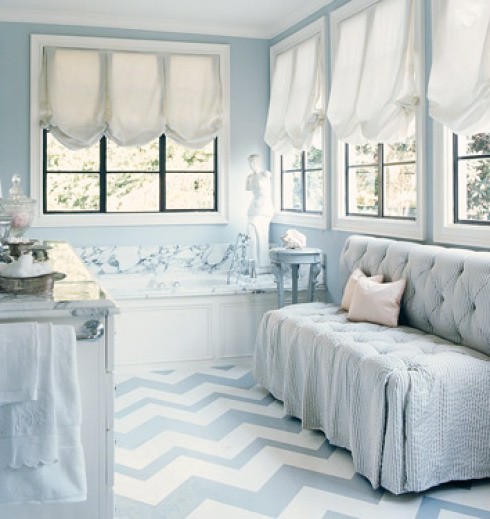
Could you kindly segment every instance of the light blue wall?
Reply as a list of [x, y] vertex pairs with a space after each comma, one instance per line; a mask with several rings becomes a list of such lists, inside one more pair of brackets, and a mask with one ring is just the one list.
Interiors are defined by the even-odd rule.
[[268, 105], [269, 87], [269, 41], [265, 40], [211, 36], [65, 26], [11, 23], [0, 23], [0, 150], [0, 179], [6, 192], [13, 172], [21, 174], [25, 188], [29, 187], [29, 154], [30, 144], [29, 127], [30, 93], [30, 34], [54, 34], [217, 43], [226, 43], [230, 45], [231, 67], [231, 146], [229, 176], [229, 225], [193, 225], [142, 227], [34, 228], [29, 231], [29, 236], [34, 238], [67, 240], [77, 246], [93, 244], [105, 245], [118, 244], [156, 244], [230, 242], [238, 232], [244, 231], [246, 227], [246, 214], [250, 195], [244, 189], [248, 171], [247, 156], [257, 152], [267, 157], [268, 151], [263, 138]]

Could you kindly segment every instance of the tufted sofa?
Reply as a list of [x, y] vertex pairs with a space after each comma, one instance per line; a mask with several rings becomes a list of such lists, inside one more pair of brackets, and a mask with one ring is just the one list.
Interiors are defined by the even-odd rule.
[[467, 251], [369, 237], [351, 236], [346, 242], [340, 258], [340, 275], [343, 286], [354, 269], [361, 268], [367, 275], [382, 274], [386, 282], [406, 278], [407, 285], [402, 302], [399, 328], [389, 328], [375, 324], [348, 322], [346, 313], [336, 305], [319, 303], [290, 306], [265, 314], [258, 329], [253, 368], [255, 379], [285, 404], [286, 412], [302, 419], [303, 427], [323, 430], [330, 442], [351, 451], [356, 471], [365, 476], [375, 488], [381, 486], [396, 494], [423, 490], [447, 481], [490, 477], [490, 253]]

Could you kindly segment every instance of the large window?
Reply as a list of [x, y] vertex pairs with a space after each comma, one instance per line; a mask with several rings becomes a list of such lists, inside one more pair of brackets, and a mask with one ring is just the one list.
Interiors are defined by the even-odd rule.
[[321, 214], [323, 210], [323, 153], [321, 149], [313, 146], [307, 151], [293, 153], [281, 156], [281, 210], [293, 212], [304, 213]]
[[[222, 224], [228, 222], [227, 180], [230, 134], [230, 96], [229, 45], [163, 41], [48, 35], [32, 35], [31, 40], [31, 194], [37, 201], [35, 225], [45, 227], [84, 226], [116, 226], [178, 224]], [[77, 90], [57, 89], [57, 96], [44, 96], [46, 88], [52, 89], [59, 77], [77, 77], [77, 69], [65, 75], [53, 73], [60, 67], [69, 67], [69, 54], [74, 50], [86, 51], [83, 63], [87, 67], [95, 61], [100, 62], [107, 82], [102, 90], [103, 94], [94, 110], [77, 109], [70, 113], [73, 104], [69, 99]], [[191, 111], [193, 98], [181, 109], [187, 94], [181, 83], [189, 81], [188, 69], [193, 63], [196, 76], [205, 84], [209, 75], [213, 93], [219, 83], [219, 108], [209, 106], [209, 113], [218, 113], [220, 117], [209, 125], [209, 140], [201, 136], [208, 131], [206, 119]], [[148, 133], [154, 140], [138, 137], [138, 131], [145, 133], [138, 125], [144, 111], [131, 111], [126, 100], [126, 86], [133, 89], [142, 87], [148, 98]], [[135, 66], [163, 72], [140, 81], [127, 76], [126, 65], [132, 70]], [[55, 108], [63, 114], [66, 109], [70, 118], [55, 118], [45, 99], [57, 99]], [[83, 138], [85, 114], [90, 114], [90, 134]], [[66, 130], [67, 124], [73, 122], [74, 113], [79, 119], [74, 126], [76, 134]], [[103, 114], [101, 121], [107, 127], [100, 129], [98, 119], [93, 120], [92, 114]], [[202, 127], [189, 126], [186, 121], [203, 120]], [[81, 76], [79, 89], [83, 95], [88, 87]], [[146, 97], [139, 95], [142, 105], [146, 106]], [[157, 85], [158, 89], [146, 88], [147, 83]], [[99, 133], [92, 139], [92, 125]], [[132, 145], [131, 141], [148, 143], [144, 145]], [[199, 87], [200, 81], [193, 81], [194, 89]], [[196, 143], [202, 143], [198, 149], [190, 148]], [[161, 86], [166, 97], [159, 94]], [[174, 70], [186, 70], [184, 75]], [[65, 99], [60, 93], [68, 92]], [[215, 123], [221, 127], [215, 131]], [[188, 119], [181, 114], [190, 114]]]
[[414, 136], [402, 142], [385, 144], [345, 145], [345, 160], [346, 214], [379, 218], [404, 219], [415, 219], [417, 210], [416, 155], [416, 144]]
[[490, 133], [478, 133], [470, 136], [453, 135], [453, 163], [454, 223], [469, 224], [490, 225]]
[[44, 131], [43, 144], [44, 213], [124, 213], [198, 211], [217, 211], [217, 139], [202, 149], [196, 150], [184, 147], [163, 136], [143, 146], [133, 147], [120, 147], [103, 137], [99, 143], [88, 148], [73, 151], [60, 144], [48, 131]]

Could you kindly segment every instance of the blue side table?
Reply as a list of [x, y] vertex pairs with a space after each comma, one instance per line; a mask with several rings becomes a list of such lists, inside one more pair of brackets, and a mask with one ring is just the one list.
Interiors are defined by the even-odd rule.
[[303, 264], [310, 265], [309, 272], [307, 299], [308, 302], [312, 302], [316, 283], [316, 280], [321, 268], [323, 250], [315, 248], [303, 248], [297, 249], [275, 248], [270, 250], [270, 255], [272, 266], [272, 270], [277, 282], [278, 298], [278, 304], [280, 308], [284, 306], [284, 273], [286, 265], [290, 265], [292, 273], [292, 304], [298, 303], [298, 276], [299, 266]]

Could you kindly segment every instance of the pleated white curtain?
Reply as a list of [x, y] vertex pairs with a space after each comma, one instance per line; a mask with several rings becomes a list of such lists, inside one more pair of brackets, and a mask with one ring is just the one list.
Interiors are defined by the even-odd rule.
[[164, 133], [185, 146], [200, 147], [208, 143], [217, 135], [223, 124], [223, 107], [219, 57], [204, 55], [164, 55], [149, 53], [51, 48], [46, 47], [41, 82], [40, 115], [41, 125], [50, 130], [54, 137], [72, 150], [91, 146], [104, 135], [121, 146], [144, 145]]
[[94, 50], [61, 49], [47, 48], [44, 54], [43, 71], [41, 81], [40, 118], [42, 126], [49, 129], [54, 137], [66, 146], [72, 149], [76, 149], [91, 146], [100, 139], [106, 128], [106, 102], [105, 57], [103, 53]]
[[428, 89], [429, 108], [431, 116], [445, 125], [453, 132], [468, 135], [480, 132], [490, 132], [490, 2], [486, 0], [433, 0], [433, 57]]
[[367, 141], [380, 142], [388, 142], [405, 137], [415, 119], [415, 112], [419, 97], [416, 78], [413, 33], [413, 0], [379, 0], [374, 5], [340, 22], [330, 98], [327, 113], [328, 118], [338, 138], [348, 143], [359, 144]]
[[199, 148], [206, 144], [215, 137], [223, 124], [223, 105], [218, 56], [190, 55], [171, 55], [166, 57], [165, 64], [165, 102], [164, 111], [166, 123], [165, 134], [179, 143], [190, 147]]
[[286, 154], [292, 151], [308, 149], [316, 131], [322, 124], [324, 119], [323, 102], [323, 81], [320, 36], [315, 36], [279, 54], [276, 59], [273, 73], [268, 116], [265, 135], [265, 140], [272, 150], [281, 154]]

